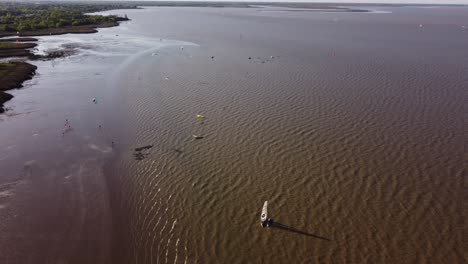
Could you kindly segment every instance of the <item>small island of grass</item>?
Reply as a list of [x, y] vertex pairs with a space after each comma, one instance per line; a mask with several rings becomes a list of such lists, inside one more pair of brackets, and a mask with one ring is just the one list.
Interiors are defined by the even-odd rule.
[[0, 39], [0, 58], [15, 57], [21, 57], [30, 56], [33, 54], [28, 50], [38, 45], [34, 43], [22, 43], [2, 42]]
[[0, 63], [0, 113], [4, 113], [3, 103], [13, 98], [13, 96], [9, 94], [4, 92], [4, 91], [17, 88], [21, 88], [24, 81], [32, 78], [35, 74], [37, 67], [33, 65], [23, 62], [13, 62], [9, 63]]

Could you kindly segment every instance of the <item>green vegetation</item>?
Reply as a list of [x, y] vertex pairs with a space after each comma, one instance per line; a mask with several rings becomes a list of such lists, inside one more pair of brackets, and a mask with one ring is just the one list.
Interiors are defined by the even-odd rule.
[[32, 43], [19, 43], [5, 42], [1, 42], [0, 40], [0, 50], [15, 49], [23, 49], [32, 48], [36, 46], [36, 44]]
[[[33, 48], [38, 44], [32, 43], [23, 43], [17, 42], [19, 43], [11, 42], [1, 42], [0, 40], [0, 58], [15, 57], [22, 57], [31, 56], [32, 54], [29, 50], [29, 49]], [[1, 73], [2, 73], [0, 70], [0, 77], [2, 76]]]
[[88, 15], [84, 13], [102, 11], [117, 8], [133, 8], [129, 6], [104, 5], [92, 4], [87, 5], [83, 4], [55, 4], [9, 3], [0, 3], [0, 32], [34, 31], [48, 29], [53, 29], [71, 26], [96, 25], [106, 24], [114, 24], [120, 21], [128, 20], [127, 17], [93, 15]]
[[17, 45], [14, 43], [6, 43], [0, 42], [0, 49], [8, 49], [13, 48]]

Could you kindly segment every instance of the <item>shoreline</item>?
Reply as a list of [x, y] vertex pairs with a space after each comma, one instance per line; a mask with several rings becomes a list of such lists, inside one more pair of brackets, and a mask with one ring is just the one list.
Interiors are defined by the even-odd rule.
[[[28, 42], [35, 42], [39, 40], [31, 37], [36, 36], [62, 35], [67, 34], [88, 34], [97, 33], [99, 28], [106, 28], [118, 26], [121, 21], [129, 21], [130, 19], [123, 19], [117, 22], [108, 22], [100, 24], [81, 26], [72, 26], [60, 28], [56, 28], [34, 31], [26, 31], [16, 35], [14, 32], [4, 33], [0, 33], [0, 59], [19, 57], [26, 57], [30, 60], [41, 60], [53, 59], [67, 56], [67, 52], [53, 52], [46, 55], [35, 55], [29, 50], [35, 47], [39, 44]], [[22, 88], [24, 82], [33, 78], [38, 67], [27, 62], [14, 62], [0, 63], [0, 114], [7, 110], [3, 104], [15, 97], [5, 91]], [[10, 37], [13, 36], [19, 36], [16, 38], [11, 38], [1, 39], [4, 37]], [[27, 38], [22, 38], [24, 36]]]
[[3, 104], [8, 101], [12, 99], [14, 96], [4, 91], [21, 88], [23, 87], [23, 82], [31, 79], [34, 77], [37, 67], [37, 66], [24, 62], [12, 62], [8, 63], [0, 63], [0, 114], [6, 111]]
[[[15, 94], [18, 98], [11, 104], [5, 106], [12, 109], [0, 118], [6, 120], [3, 136], [9, 137], [2, 142], [8, 145], [25, 146], [26, 154], [15, 157], [14, 150], [4, 150], [5, 156], [0, 157], [7, 160], [5, 167], [9, 166], [16, 177], [16, 168], [20, 168], [17, 175], [22, 175], [25, 169], [29, 174], [20, 180], [20, 184], [5, 190], [14, 194], [15, 199], [1, 200], [0, 216], [13, 214], [13, 209], [19, 215], [18, 220], [11, 217], [0, 228], [0, 233], [7, 234], [0, 239], [0, 248], [12, 249], [0, 255], [0, 263], [13, 258], [15, 263], [27, 262], [25, 257], [30, 257], [39, 263], [46, 261], [56, 262], [65, 259], [71, 259], [73, 263], [111, 263], [111, 249], [113, 234], [113, 211], [109, 209], [111, 190], [107, 180], [113, 181], [104, 175], [104, 167], [113, 160], [115, 154], [110, 139], [118, 142], [117, 149], [122, 146], [121, 140], [115, 139], [111, 121], [105, 118], [111, 116], [106, 108], [109, 102], [96, 90], [88, 88], [96, 82], [105, 78], [97, 75], [82, 88], [77, 84], [80, 79], [70, 73], [68, 59], [57, 60], [60, 73], [57, 77], [63, 80], [64, 88], [59, 91], [68, 94], [57, 95], [50, 87], [56, 87], [48, 82], [56, 73], [53, 61], [37, 62], [27, 62], [36, 64], [40, 69], [40, 79], [45, 79], [35, 84], [25, 83], [26, 87], [35, 87], [28, 91]], [[28, 102], [24, 103], [26, 99], [42, 97], [46, 97], [40, 102], [44, 107], [27, 115], [14, 116], [28, 106]], [[57, 48], [62, 50], [62, 45], [73, 44], [73, 38], [88, 39], [96, 38], [96, 35], [67, 35]], [[70, 100], [73, 105], [82, 94], [87, 97], [75, 112], [69, 111], [74, 107], [62, 102]], [[70, 120], [73, 130], [63, 135], [60, 130], [66, 117]], [[13, 133], [9, 133], [18, 122], [28, 129], [19, 130], [25, 135], [16, 137]], [[45, 37], [41, 42], [41, 51], [45, 49], [47, 54], [49, 38]], [[36, 155], [35, 148], [42, 148], [49, 155]], [[105, 67], [95, 71], [103, 75], [113, 68]], [[117, 27], [98, 34], [106, 35], [109, 31], [121, 33], [121, 29]], [[79, 68], [86, 71], [90, 62], [80, 62]], [[100, 99], [99, 105], [86, 100], [94, 96]], [[17, 180], [5, 177], [5, 185]], [[18, 166], [10, 166], [9, 161], [18, 162]], [[43, 244], [43, 239], [51, 239], [50, 243]], [[60, 99], [61, 102], [50, 101], [50, 98]], [[101, 123], [103, 128], [97, 126], [94, 121]], [[22, 237], [15, 237], [18, 232], [22, 232]], [[89, 56], [90, 61], [94, 61], [95, 56]], [[118, 204], [112, 203], [113, 208], [118, 208]], [[81, 135], [91, 135], [87, 139]], [[40, 204], [48, 204], [43, 209]], [[113, 38], [115, 34], [108, 34]], [[25, 225], [28, 229], [22, 230]]]
[[58, 28], [51, 28], [32, 31], [27, 31], [19, 32], [19, 35], [15, 32], [0, 32], [0, 38], [16, 36], [21, 37], [46, 36], [51, 35], [76, 34], [85, 34], [96, 33], [98, 28], [106, 28], [118, 26], [120, 22], [125, 21], [129, 21], [130, 19], [121, 18], [121, 20], [114, 22], [105, 22], [100, 24], [96, 24], [76, 26], [66, 26]]

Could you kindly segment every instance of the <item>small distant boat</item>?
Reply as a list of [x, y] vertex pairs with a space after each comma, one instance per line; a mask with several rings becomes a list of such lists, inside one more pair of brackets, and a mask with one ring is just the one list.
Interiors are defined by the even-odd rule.
[[197, 135], [193, 135], [191, 136], [195, 139], [202, 139], [203, 137], [204, 136]]

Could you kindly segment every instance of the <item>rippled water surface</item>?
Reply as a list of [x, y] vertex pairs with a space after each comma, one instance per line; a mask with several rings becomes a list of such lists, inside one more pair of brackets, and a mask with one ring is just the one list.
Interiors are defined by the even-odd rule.
[[[133, 20], [116, 28], [102, 29], [98, 34], [43, 37], [41, 49], [62, 47], [77, 49], [76, 54], [66, 59], [39, 63], [39, 75], [8, 104], [13, 109], [0, 125], [2, 156], [0, 165], [11, 174], [0, 179], [6, 183], [16, 182], [14, 175], [34, 175], [33, 167], [53, 172], [55, 184], [75, 178], [68, 188], [84, 186], [80, 198], [69, 198], [75, 206], [88, 211], [70, 210], [83, 217], [76, 232], [96, 243], [98, 254], [70, 235], [64, 241], [76, 245], [75, 250], [63, 251], [58, 243], [45, 259], [90, 253], [89, 260], [81, 256], [74, 259], [113, 263], [461, 263], [467, 259], [463, 246], [464, 216], [463, 199], [466, 195], [464, 152], [465, 91], [468, 85], [468, 30], [462, 26], [468, 24], [468, 8], [386, 8], [374, 13], [261, 12], [261, 8], [161, 8], [137, 10], [119, 10], [111, 13], [127, 14]], [[265, 200], [269, 200], [269, 215], [276, 223], [270, 228], [260, 227], [260, 210]], [[63, 137], [50, 126], [60, 127], [66, 117], [79, 127]], [[0, 209], [0, 215], [12, 220], [15, 202], [9, 198]], [[36, 157], [30, 146], [38, 146], [60, 158]], [[31, 123], [43, 128], [44, 140], [34, 141]], [[28, 245], [9, 248], [12, 257]], [[99, 233], [90, 227], [96, 222], [106, 230]], [[20, 181], [34, 190], [34, 184], [26, 177]], [[9, 191], [20, 194], [21, 187], [8, 187]], [[90, 103], [91, 97], [98, 97], [98, 105]], [[10, 231], [7, 237], [21, 240]], [[70, 156], [62, 156], [65, 147]], [[11, 150], [18, 145], [22, 152]], [[148, 146], [139, 152], [133, 149]], [[47, 94], [37, 92], [46, 88]], [[14, 131], [28, 131], [21, 135]]]

